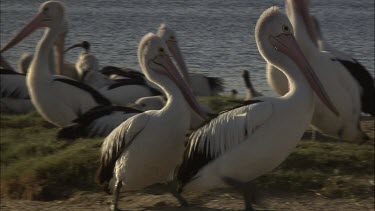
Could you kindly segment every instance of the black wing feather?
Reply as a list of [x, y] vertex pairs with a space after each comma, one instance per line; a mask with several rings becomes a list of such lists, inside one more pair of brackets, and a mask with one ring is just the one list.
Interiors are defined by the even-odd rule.
[[71, 79], [65, 78], [57, 78], [53, 80], [65, 83], [76, 87], [89, 93], [94, 99], [98, 104], [103, 105], [111, 105], [111, 102], [97, 91], [93, 88], [88, 85], [85, 84]]

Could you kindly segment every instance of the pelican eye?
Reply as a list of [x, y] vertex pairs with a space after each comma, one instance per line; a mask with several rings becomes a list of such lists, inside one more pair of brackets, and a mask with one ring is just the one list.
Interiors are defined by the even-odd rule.
[[42, 12], [45, 14], [47, 14], [47, 13], [49, 10], [48, 6], [47, 8], [44, 8]]
[[170, 40], [175, 40], [175, 37], [174, 36], [170, 36]]
[[282, 27], [283, 32], [288, 33], [290, 33], [290, 28], [288, 26], [284, 25]]
[[164, 53], [164, 48], [159, 48], [159, 52], [162, 53]]

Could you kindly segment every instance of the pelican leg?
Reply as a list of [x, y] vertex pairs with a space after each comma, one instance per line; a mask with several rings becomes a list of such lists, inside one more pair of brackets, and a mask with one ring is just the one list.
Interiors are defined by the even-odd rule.
[[253, 182], [249, 182], [245, 183], [232, 178], [226, 177], [222, 177], [223, 181], [230, 186], [231, 186], [237, 190], [238, 190], [243, 194], [245, 206], [245, 211], [255, 211], [255, 210], [252, 206], [252, 204], [255, 200], [255, 185]]
[[183, 207], [188, 207], [189, 205], [185, 198], [177, 191], [177, 182], [178, 181], [174, 180], [172, 181], [171, 181], [167, 183], [170, 193], [178, 200], [180, 205]]
[[121, 211], [118, 207], [118, 202], [120, 194], [120, 190], [122, 186], [122, 181], [120, 180], [121, 181], [116, 181], [116, 182], [113, 195], [113, 199], [111, 207], [111, 211]]

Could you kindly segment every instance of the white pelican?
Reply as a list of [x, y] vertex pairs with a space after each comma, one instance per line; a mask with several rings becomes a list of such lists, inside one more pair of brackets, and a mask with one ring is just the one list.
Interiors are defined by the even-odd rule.
[[138, 48], [138, 58], [141, 68], [148, 79], [156, 84], [166, 93], [168, 101], [166, 105], [160, 110], [151, 110], [132, 117], [127, 120], [114, 130], [103, 142], [101, 153], [101, 162], [97, 176], [98, 182], [103, 183], [109, 182], [113, 177], [114, 183], [114, 198], [112, 206], [112, 210], [118, 210], [118, 200], [120, 190], [123, 184], [127, 190], [136, 190], [153, 184], [166, 182], [173, 174], [175, 168], [181, 160], [184, 149], [184, 144], [189, 127], [190, 118], [189, 105], [199, 114], [203, 117], [206, 117], [200, 109], [189, 87], [179, 74], [171, 59], [166, 45], [160, 38], [153, 34], [149, 33], [142, 38]]
[[317, 20], [315, 17], [312, 17], [314, 20], [317, 38], [317, 42], [320, 50], [323, 51], [329, 52], [333, 54], [335, 58], [333, 60], [341, 63], [357, 81], [361, 87], [361, 108], [362, 112], [370, 114], [375, 117], [375, 87], [374, 80], [370, 73], [366, 69], [363, 65], [360, 64], [357, 60], [353, 58], [349, 55], [343, 52], [338, 50], [332, 46], [325, 40], [323, 36]]
[[179, 68], [184, 77], [188, 82], [190, 84], [194, 94], [197, 96], [211, 96], [218, 95], [219, 93], [224, 91], [223, 82], [222, 78], [214, 77], [209, 77], [202, 74], [196, 73], [189, 73], [186, 65], [178, 45], [177, 41], [177, 37], [175, 32], [164, 24], [162, 24], [159, 28], [157, 33], [159, 37], [160, 37], [165, 41]]
[[78, 59], [76, 63], [76, 69], [78, 70], [78, 74], [81, 81], [82, 82], [91, 86], [112, 102], [113, 104], [125, 106], [130, 103], [132, 103], [139, 98], [148, 96], [161, 95], [161, 92], [148, 84], [144, 77], [125, 78], [116, 80], [111, 80], [106, 76], [99, 72], [99, 61], [94, 55], [90, 53], [90, 46], [87, 40], [69, 47], [66, 51], [67, 51], [76, 47], [83, 47], [85, 50], [80, 54]]
[[[360, 97], [360, 88], [358, 84], [343, 66], [338, 62], [332, 61], [333, 57], [329, 54], [320, 52], [316, 43], [316, 34], [313, 28], [313, 23], [308, 10], [308, 2], [301, 0], [287, 0], [285, 4], [288, 16], [295, 29], [295, 35], [298, 42], [306, 57], [309, 61], [339, 112], [338, 116], [334, 115], [320, 100], [316, 100], [316, 104], [313, 118], [311, 124], [314, 129], [326, 135], [351, 141], [355, 140], [359, 140], [366, 137], [359, 127], [360, 116], [361, 112]], [[288, 85], [287, 79], [282, 80], [282, 73], [274, 68], [267, 68], [274, 73], [267, 74], [268, 80], [273, 88], [283, 87], [285, 90], [277, 92], [283, 95]]]
[[0, 54], [0, 66], [2, 67], [0, 70], [0, 90], [1, 94], [0, 103], [0, 111], [6, 113], [25, 113], [35, 110], [31, 102], [25, 79], [26, 79], [26, 76], [15, 71], [13, 69]]
[[243, 78], [247, 89], [246, 92], [245, 100], [249, 100], [255, 97], [258, 97], [263, 95], [260, 92], [256, 91], [251, 82], [249, 72], [247, 70], [243, 70], [242, 75]]
[[177, 178], [180, 184], [180, 191], [203, 191], [211, 189], [232, 186], [243, 192], [245, 201], [246, 210], [252, 210], [251, 199], [251, 181], [259, 176], [269, 172], [282, 163], [295, 148], [311, 120], [314, 109], [315, 92], [328, 107], [335, 113], [337, 112], [323, 88], [313, 70], [298, 45], [293, 34], [293, 28], [286, 15], [282, 14], [276, 7], [271, 7], [262, 14], [256, 24], [255, 35], [258, 49], [264, 59], [284, 72], [291, 84], [289, 92], [280, 98], [262, 97], [255, 98], [246, 105], [225, 112], [209, 122], [191, 134], [185, 153], [183, 163], [178, 169]]
[[62, 66], [63, 56], [64, 37], [67, 30], [67, 22], [65, 18], [65, 9], [63, 4], [58, 1], [48, 1], [41, 5], [39, 11], [32, 21], [21, 30], [1, 51], [1, 53], [15, 45], [38, 28], [45, 27], [45, 32], [38, 44], [36, 48], [35, 55], [29, 69], [27, 76], [27, 86], [30, 94], [31, 100], [37, 111], [48, 121], [58, 126], [63, 126], [68, 125], [81, 114], [98, 105], [111, 105], [109, 101], [92, 88], [79, 82], [63, 76], [51, 75], [49, 68], [49, 54], [55, 43], [58, 52], [57, 63], [57, 70], [61, 70]]

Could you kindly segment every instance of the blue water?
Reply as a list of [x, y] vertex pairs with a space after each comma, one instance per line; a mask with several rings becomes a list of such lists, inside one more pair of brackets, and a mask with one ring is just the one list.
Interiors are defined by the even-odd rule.
[[[275, 5], [284, 10], [283, 1], [264, 0], [260, 1], [250, 0], [209, 0], [205, 1], [199, 0], [180, 1], [174, 0], [130, 0], [126, 1], [112, 0], [66, 0], [66, 4], [70, 23], [67, 45], [84, 40], [91, 42], [92, 46], [92, 51], [100, 60], [101, 66], [111, 65], [122, 66], [139, 69], [136, 57], [137, 45], [142, 36], [148, 32], [155, 32], [161, 23], [165, 22], [177, 32], [179, 43], [190, 71], [200, 72], [213, 76], [224, 77], [226, 84], [227, 90], [236, 89], [242, 94], [244, 93], [244, 84], [240, 75], [242, 69], [251, 70], [253, 83], [257, 90], [267, 95], [274, 95], [267, 84], [265, 76], [265, 62], [257, 51], [254, 36], [255, 23], [262, 12], [269, 7]], [[364, 0], [333, 0], [329, 1], [321, 0], [312, 0], [311, 11], [319, 20], [325, 37], [331, 44], [356, 58], [374, 75], [374, 1]], [[18, 0], [1, 0], [1, 47], [17, 33], [20, 28], [33, 17], [42, 1]], [[37, 42], [43, 33], [40, 31], [35, 33], [13, 49], [2, 55], [15, 66], [19, 57], [24, 52], [33, 52]], [[79, 51], [72, 51], [66, 59], [74, 63]]]

